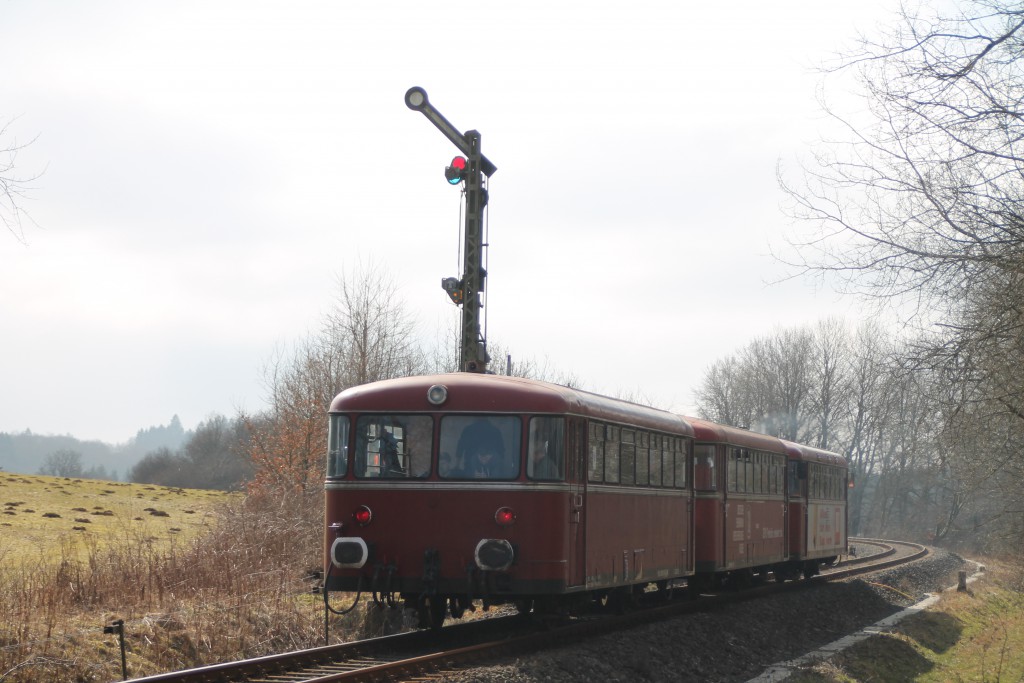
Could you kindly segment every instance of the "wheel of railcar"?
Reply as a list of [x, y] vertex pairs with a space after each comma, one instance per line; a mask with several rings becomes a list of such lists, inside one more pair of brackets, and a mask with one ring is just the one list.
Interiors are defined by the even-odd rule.
[[534, 599], [524, 598], [515, 601], [514, 604], [518, 614], [525, 615], [530, 613], [534, 607]]
[[435, 596], [424, 596], [421, 600], [418, 606], [418, 628], [425, 629], [438, 629], [442, 626], [446, 616], [448, 607], [447, 600], [441, 597]]
[[607, 605], [614, 614], [624, 614], [632, 608], [635, 602], [634, 592], [631, 587], [620, 587], [609, 592]]
[[773, 573], [775, 581], [779, 583], [798, 579], [800, 575], [800, 571], [796, 568], [786, 565], [788, 566], [779, 566], [774, 569]]
[[464, 597], [453, 597], [449, 599], [449, 612], [454, 619], [460, 619], [464, 614], [467, 607], [468, 600]]

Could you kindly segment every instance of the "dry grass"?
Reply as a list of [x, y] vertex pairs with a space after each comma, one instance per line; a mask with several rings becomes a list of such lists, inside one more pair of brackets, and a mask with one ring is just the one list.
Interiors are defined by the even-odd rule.
[[[4, 683], [120, 680], [120, 658], [116, 636], [103, 634], [103, 627], [115, 619], [124, 619], [131, 677], [323, 644], [323, 608], [321, 598], [309, 592], [317, 583], [311, 574], [321, 563], [322, 493], [305, 500], [254, 500], [220, 494], [201, 507], [191, 493], [99, 482], [95, 491], [83, 482], [69, 482], [43, 477], [15, 477], [29, 481], [38, 497], [31, 500], [28, 494], [8, 496], [12, 488], [0, 488], [0, 498], [10, 497], [17, 514], [0, 517], [30, 520], [28, 545], [11, 541], [13, 527], [4, 530], [0, 575], [0, 680]], [[357, 611], [332, 627], [332, 642], [362, 630], [365, 613]], [[87, 526], [65, 518], [98, 507], [114, 512], [76, 532], [73, 526]], [[166, 512], [168, 516], [146, 515], [145, 506]], [[61, 517], [41, 517], [48, 510]], [[185, 528], [190, 520], [203, 520]]]
[[160, 546], [173, 542], [187, 542], [208, 532], [215, 521], [219, 507], [226, 501], [240, 501], [242, 496], [217, 491], [191, 490], [128, 483], [0, 473], [0, 557], [0, 562], [45, 562], [56, 557], [53, 553], [56, 546], [64, 545], [67, 552], [77, 553], [97, 544], [120, 543], [120, 539], [140, 537]]
[[1019, 560], [1008, 562], [990, 562], [982, 580], [972, 584], [969, 592], [946, 591], [940, 602], [928, 610], [905, 619], [892, 632], [872, 637], [839, 654], [830, 661], [801, 672], [789, 679], [795, 683], [832, 683], [893, 682], [940, 683], [976, 681], [990, 683], [1024, 680], [1024, 573]]

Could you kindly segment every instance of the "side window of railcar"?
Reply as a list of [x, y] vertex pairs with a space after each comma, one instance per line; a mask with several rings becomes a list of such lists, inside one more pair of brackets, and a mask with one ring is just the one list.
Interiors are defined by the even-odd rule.
[[[664, 485], [662, 473], [662, 443], [663, 437], [659, 434], [652, 434], [650, 437], [650, 484], [653, 486], [660, 486]], [[671, 475], [669, 475], [669, 480], [667, 485], [671, 486]]]
[[454, 479], [478, 479], [491, 480], [516, 478], [520, 471], [521, 435], [521, 419], [513, 416], [484, 416], [448, 415], [441, 419], [440, 451], [439, 458], [448, 458], [451, 469], [440, 473], [443, 478]]
[[797, 461], [790, 461], [788, 464], [788, 480], [787, 489], [788, 495], [792, 498], [799, 497], [801, 493], [800, 491], [799, 464]]
[[529, 424], [530, 429], [527, 474], [531, 479], [550, 480], [564, 480], [564, 453], [565, 435], [564, 437], [565, 419], [560, 417], [532, 417]]
[[650, 483], [649, 472], [649, 445], [650, 434], [644, 431], [640, 431], [635, 434], [636, 448], [636, 462], [635, 466], [636, 474], [635, 484], [639, 485], [647, 485]]
[[615, 483], [619, 482], [620, 464], [620, 428], [616, 426], [606, 425], [605, 454], [605, 481], [611, 483]]
[[343, 477], [347, 473], [348, 461], [349, 418], [341, 415], [331, 415], [329, 424], [327, 477]]
[[728, 448], [726, 453], [727, 469], [727, 491], [734, 492], [738, 490], [738, 466], [736, 449]]
[[588, 481], [593, 482], [602, 482], [604, 473], [604, 441], [605, 427], [602, 423], [590, 422], [588, 469]]
[[636, 481], [635, 467], [636, 453], [635, 432], [630, 429], [621, 429], [620, 457], [620, 482], [624, 485], [633, 485]]
[[681, 482], [676, 482], [674, 477], [675, 467], [674, 455], [676, 438], [672, 437], [664, 437], [661, 454], [662, 460], [662, 472], [663, 484], [668, 487], [677, 486], [682, 486]]
[[430, 416], [394, 415], [365, 415], [358, 418], [356, 425], [355, 475], [360, 478], [424, 478], [430, 473], [433, 421]]
[[753, 479], [754, 475], [753, 454], [750, 450], [743, 449], [742, 453], [745, 471], [745, 484], [743, 490], [748, 493], [753, 492], [754, 487], [754, 483]]
[[691, 459], [691, 455], [692, 441], [681, 438], [674, 438], [673, 442], [675, 473], [674, 482], [675, 488], [686, 488], [688, 480], [688, 465]]

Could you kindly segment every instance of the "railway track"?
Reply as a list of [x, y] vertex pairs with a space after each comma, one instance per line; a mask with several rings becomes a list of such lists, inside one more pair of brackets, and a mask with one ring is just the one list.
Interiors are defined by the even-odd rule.
[[613, 616], [584, 617], [556, 625], [542, 623], [519, 616], [504, 616], [448, 626], [438, 631], [421, 631], [321, 647], [133, 679], [133, 683], [325, 683], [332, 681], [428, 680], [439, 672], [472, 666], [476, 663], [535, 650], [627, 628], [649, 621], [710, 609], [726, 602], [748, 600], [782, 591], [799, 590], [812, 585], [875, 572], [922, 558], [929, 553], [925, 547], [917, 544], [871, 539], [851, 539], [852, 544], [874, 550], [867, 555], [848, 558], [816, 577], [801, 581], [768, 584], [740, 592], [725, 592], [695, 600], [679, 599]]

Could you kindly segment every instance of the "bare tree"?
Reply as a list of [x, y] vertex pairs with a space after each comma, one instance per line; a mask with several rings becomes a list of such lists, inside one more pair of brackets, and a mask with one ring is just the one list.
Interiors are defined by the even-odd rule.
[[809, 434], [815, 421], [811, 418], [815, 356], [814, 334], [809, 328], [780, 330], [752, 341], [734, 356], [715, 362], [706, 374], [704, 384], [696, 391], [699, 414], [707, 418], [796, 441], [810, 441]]
[[264, 369], [269, 408], [260, 414], [245, 416], [249, 437], [247, 448], [255, 469], [254, 487], [266, 491], [295, 491], [314, 494], [322, 485], [327, 435], [327, 411], [334, 396], [345, 388], [369, 382], [425, 372], [426, 357], [416, 340], [415, 318], [401, 304], [389, 273], [371, 264], [340, 278], [337, 302], [320, 332], [310, 336], [289, 353], [281, 353]]
[[0, 221], [18, 241], [24, 242], [24, 223], [32, 220], [23, 205], [30, 187], [30, 183], [40, 176], [22, 175], [17, 172], [17, 155], [32, 143], [19, 143], [16, 139], [10, 138], [10, 121], [0, 128]]
[[1020, 142], [1024, 127], [1024, 111], [1020, 97], [1024, 76], [1018, 63], [1024, 36], [1024, 12], [1018, 6], [997, 2], [966, 2], [967, 9], [954, 16], [902, 14], [899, 26], [879, 41], [863, 41], [858, 52], [847, 57], [843, 70], [856, 70], [872, 117], [868, 122], [845, 119], [835, 111], [830, 112], [850, 133], [845, 141], [832, 141], [818, 150], [817, 165], [808, 169], [802, 187], [783, 182], [795, 202], [798, 216], [813, 220], [814, 234], [800, 245], [806, 268], [846, 272], [857, 290], [888, 296], [914, 292], [933, 301], [953, 303], [964, 292], [999, 271], [1019, 272], [1024, 248], [1024, 194], [1020, 189], [1022, 161]]
[[81, 477], [83, 472], [82, 458], [81, 454], [75, 451], [66, 449], [62, 449], [46, 455], [38, 472], [43, 475], [62, 477]]
[[[790, 261], [805, 270], [842, 276], [850, 290], [884, 301], [891, 297], [916, 303], [915, 319], [927, 331], [902, 350], [900, 382], [888, 385], [889, 432], [878, 433], [877, 465], [890, 474], [882, 484], [900, 492], [877, 497], [880, 524], [941, 503], [946, 514], [936, 533], [956, 534], [962, 519], [986, 520], [1004, 532], [1024, 527], [1024, 508], [1001, 494], [1024, 487], [1021, 450], [1008, 445], [1024, 443], [1024, 372], [1019, 361], [1024, 342], [1024, 6], [1004, 0], [968, 0], [952, 7], [902, 9], [894, 28], [876, 38], [864, 38], [831, 74], [855, 75], [868, 108], [866, 116], [826, 108], [847, 134], [821, 144], [798, 182], [779, 176], [793, 202], [794, 216], [805, 220], [806, 234], [794, 236], [795, 254]], [[942, 453], [926, 463], [903, 458], [920, 454], [927, 443]], [[934, 478], [910, 486], [899, 478], [909, 472]], [[993, 510], [992, 500], [1007, 501], [1000, 511]], [[901, 438], [897, 438], [897, 420], [903, 420]]]

